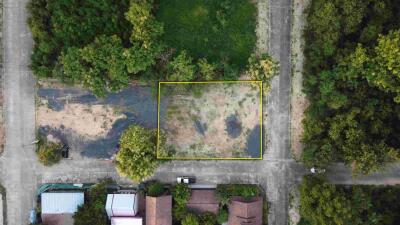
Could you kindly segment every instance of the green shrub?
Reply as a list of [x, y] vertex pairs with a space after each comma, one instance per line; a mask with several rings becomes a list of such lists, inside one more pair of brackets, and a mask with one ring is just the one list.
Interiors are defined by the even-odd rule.
[[44, 141], [44, 142], [40, 144], [38, 148], [37, 153], [39, 160], [42, 164], [46, 166], [50, 166], [55, 164], [58, 163], [61, 159], [62, 158], [61, 151], [62, 146], [60, 144], [49, 142]]
[[189, 186], [187, 184], [183, 184], [182, 183], [178, 184], [173, 188], [172, 193], [173, 199], [175, 204], [181, 206], [185, 206], [190, 197], [190, 193], [191, 194]]
[[190, 213], [185, 216], [185, 217], [181, 222], [182, 225], [200, 225], [198, 217], [195, 215]]
[[156, 182], [157, 183], [150, 184], [147, 189], [147, 194], [148, 196], [157, 197], [161, 196], [165, 193], [165, 189], [164, 184]]
[[259, 81], [263, 81], [265, 91], [268, 92], [270, 91], [270, 83], [272, 79], [278, 72], [279, 68], [278, 63], [273, 60], [269, 55], [264, 54], [260, 56], [255, 56], [257, 55], [253, 54], [249, 57], [248, 63], [249, 61], [247, 73], [253, 81], [254, 80]]
[[259, 196], [260, 192], [260, 190], [258, 186], [249, 184], [225, 184], [221, 185], [218, 185], [216, 189], [216, 195], [222, 206], [227, 205], [232, 197], [237, 196], [242, 197], [247, 201], [254, 197]]
[[96, 184], [89, 189], [85, 197], [85, 201], [84, 205], [80, 206], [77, 212], [73, 215], [74, 221], [74, 225], [107, 225], [108, 223], [107, 219], [107, 215], [105, 211], [106, 200], [107, 196], [107, 185], [115, 183], [112, 179], [106, 179]]
[[175, 220], [180, 221], [184, 219], [188, 212], [187, 207], [186, 209], [186, 205], [182, 206], [178, 205], [174, 205], [173, 210], [172, 208], [173, 217]]
[[227, 210], [223, 208], [220, 208], [217, 215], [217, 220], [218, 224], [222, 224], [228, 221], [228, 217], [229, 215]]
[[199, 221], [201, 225], [215, 225], [217, 221], [216, 215], [212, 213], [204, 213], [199, 216]]

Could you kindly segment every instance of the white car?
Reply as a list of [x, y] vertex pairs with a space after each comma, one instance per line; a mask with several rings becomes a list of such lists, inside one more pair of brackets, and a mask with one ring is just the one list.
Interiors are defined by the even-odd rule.
[[177, 177], [177, 183], [179, 183], [190, 184], [195, 183], [195, 178], [193, 177], [189, 177], [183, 176], [181, 177]]

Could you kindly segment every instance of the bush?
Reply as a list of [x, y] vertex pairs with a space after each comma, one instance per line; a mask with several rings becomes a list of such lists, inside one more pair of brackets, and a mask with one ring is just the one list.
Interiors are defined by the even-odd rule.
[[222, 224], [228, 221], [228, 217], [229, 215], [227, 210], [223, 208], [220, 208], [217, 215], [217, 220], [218, 224]]
[[217, 221], [216, 215], [212, 213], [204, 213], [199, 216], [199, 221], [201, 225], [215, 225]]
[[165, 193], [165, 189], [164, 184], [156, 182], [157, 183], [150, 184], [147, 189], [147, 194], [148, 196], [157, 197], [161, 196]]
[[156, 158], [156, 151], [157, 133], [155, 130], [151, 130], [135, 125], [134, 125], [125, 130], [120, 139], [120, 149], [116, 156], [115, 162], [117, 170], [121, 175], [126, 176], [136, 182], [140, 182], [149, 177], [153, 175], [154, 172], [158, 165], [158, 162]]
[[172, 194], [175, 204], [180, 205], [186, 205], [186, 204], [190, 197], [190, 189], [188, 185], [180, 183], [181, 184], [177, 184], [173, 189]]
[[198, 217], [195, 215], [190, 213], [185, 216], [185, 217], [181, 222], [182, 225], [200, 225]]
[[242, 197], [246, 200], [248, 201], [252, 198], [260, 195], [260, 190], [258, 186], [249, 184], [224, 184], [222, 185], [218, 185], [216, 191], [216, 195], [218, 199], [223, 206], [228, 204], [231, 198], [232, 197], [237, 196]]
[[264, 54], [259, 57], [254, 54], [252, 54], [249, 59], [248, 61], [249, 61], [247, 73], [253, 81], [254, 80], [259, 81], [263, 81], [264, 86], [264, 90], [269, 93], [270, 87], [270, 83], [273, 77], [278, 73], [279, 67], [277, 63], [268, 55]]
[[91, 187], [88, 191], [86, 196], [84, 205], [80, 206], [77, 212], [73, 215], [74, 221], [74, 225], [94, 225], [92, 224], [101, 225], [107, 225], [107, 215], [105, 209], [107, 194], [107, 185], [115, 183], [110, 179], [106, 179]]
[[38, 148], [37, 153], [39, 160], [42, 164], [46, 166], [50, 166], [55, 164], [59, 162], [61, 160], [62, 156], [61, 150], [62, 146], [60, 144], [49, 142], [44, 141], [44, 143], [41, 143]]

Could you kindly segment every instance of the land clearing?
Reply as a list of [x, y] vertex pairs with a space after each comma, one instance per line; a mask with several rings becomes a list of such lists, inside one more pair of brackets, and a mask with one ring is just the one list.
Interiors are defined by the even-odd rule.
[[292, 53], [292, 66], [293, 66], [291, 106], [291, 147], [292, 153], [295, 159], [298, 160], [301, 158], [302, 151], [303, 145], [302, 147], [301, 139], [303, 132], [303, 126], [302, 121], [304, 117], [304, 110], [308, 107], [309, 103], [306, 97], [305, 93], [302, 92], [303, 84], [302, 86], [303, 78], [303, 69], [304, 57], [303, 52], [304, 40], [302, 36], [306, 21], [305, 15], [306, 17], [305, 11], [310, 1], [308, 0], [294, 0], [293, 14], [292, 39], [291, 45]]
[[112, 157], [118, 149], [118, 141], [123, 131], [131, 125], [140, 125], [148, 128], [155, 129], [157, 124], [157, 99], [152, 92], [152, 88], [148, 86], [132, 85], [125, 89], [117, 93], [112, 93], [104, 98], [97, 98], [91, 93], [79, 87], [64, 87], [56, 85], [52, 87], [44, 85], [38, 88], [36, 114], [36, 124], [39, 136], [66, 144], [70, 147], [70, 155], [75, 158], [79, 157], [104, 158], [108, 159]]
[[159, 115], [159, 131], [161, 135], [158, 152], [158, 158], [189, 159], [261, 159], [262, 155], [262, 129], [262, 91], [261, 82], [245, 82], [223, 83], [206, 82], [202, 83], [191, 83], [187, 84], [165, 83], [160, 84]]

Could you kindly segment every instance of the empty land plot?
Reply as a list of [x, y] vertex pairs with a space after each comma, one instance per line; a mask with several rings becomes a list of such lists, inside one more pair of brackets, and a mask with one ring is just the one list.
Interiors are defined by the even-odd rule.
[[158, 158], [181, 159], [262, 159], [262, 83], [257, 81], [251, 82], [188, 82], [184, 83], [174, 82], [160, 82], [159, 111], [159, 129]]

